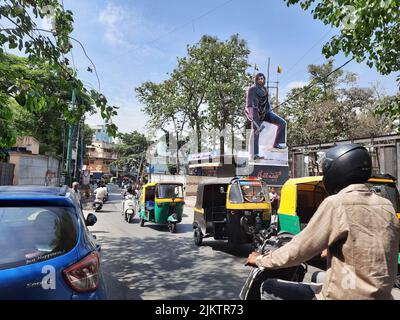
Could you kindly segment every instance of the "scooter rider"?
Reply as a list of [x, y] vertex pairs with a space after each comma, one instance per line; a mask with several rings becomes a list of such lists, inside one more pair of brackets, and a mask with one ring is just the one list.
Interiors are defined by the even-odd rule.
[[128, 187], [125, 192], [124, 197], [124, 199], [122, 203], [122, 214], [125, 214], [125, 205], [126, 201], [132, 201], [132, 200], [134, 196], [132, 187]]
[[368, 151], [362, 146], [351, 144], [337, 146], [328, 150], [322, 160], [323, 180], [326, 191], [331, 195], [323, 201], [304, 230], [294, 237], [289, 243], [270, 253], [263, 255], [252, 253], [248, 258], [248, 264], [266, 268], [277, 269], [299, 265], [320, 254], [324, 249], [328, 248], [327, 257], [328, 268], [320, 292], [315, 292], [313, 286], [305, 284], [272, 279], [265, 281], [261, 288], [261, 300], [302, 299], [393, 299], [391, 291], [394, 284], [397, 272], [400, 225], [391, 202], [371, 192], [365, 184], [370, 177], [372, 164]]
[[95, 191], [94, 189], [95, 198], [95, 202], [103, 203], [103, 199], [105, 198], [107, 194], [107, 190], [104, 184], [100, 184], [100, 185]]

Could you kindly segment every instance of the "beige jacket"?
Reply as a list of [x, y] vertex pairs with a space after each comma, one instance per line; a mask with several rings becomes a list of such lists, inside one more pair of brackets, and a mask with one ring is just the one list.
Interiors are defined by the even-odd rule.
[[324, 249], [328, 248], [328, 269], [321, 292], [317, 295], [317, 299], [393, 299], [391, 292], [397, 272], [400, 225], [391, 202], [373, 193], [363, 184], [355, 184], [349, 186], [338, 193], [325, 199], [312, 218], [305, 229], [293, 238], [288, 244], [269, 254], [257, 257], [256, 262], [258, 266], [275, 269], [299, 265], [320, 254]]

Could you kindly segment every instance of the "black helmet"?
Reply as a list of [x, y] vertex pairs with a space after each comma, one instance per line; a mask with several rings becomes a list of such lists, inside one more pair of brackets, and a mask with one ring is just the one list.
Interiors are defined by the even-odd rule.
[[371, 177], [372, 165], [371, 157], [366, 149], [362, 146], [355, 144], [346, 144], [344, 145], [339, 145], [332, 148], [327, 151], [321, 160], [323, 175], [323, 181], [326, 191], [330, 194], [334, 194], [338, 192], [342, 189], [352, 184], [360, 183], [364, 183]]

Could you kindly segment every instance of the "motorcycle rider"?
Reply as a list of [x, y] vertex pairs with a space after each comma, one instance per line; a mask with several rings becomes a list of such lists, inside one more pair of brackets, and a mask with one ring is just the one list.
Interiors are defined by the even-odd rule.
[[248, 257], [247, 264], [273, 269], [278, 269], [299, 265], [318, 255], [327, 248], [327, 259], [328, 267], [322, 287], [319, 292], [315, 291], [315, 287], [307, 284], [270, 279], [264, 282], [261, 288], [261, 300], [302, 299], [393, 299], [391, 292], [397, 272], [400, 225], [391, 202], [371, 192], [365, 184], [371, 175], [372, 162], [368, 151], [362, 146], [350, 144], [337, 146], [328, 150], [322, 160], [323, 182], [326, 190], [330, 195], [321, 204], [306, 227], [288, 243], [275, 251], [263, 255], [254, 252]]
[[106, 196], [107, 194], [107, 190], [104, 184], [102, 182], [98, 188], [94, 190], [95, 198], [95, 202], [93, 203], [99, 203], [103, 204], [103, 200]]

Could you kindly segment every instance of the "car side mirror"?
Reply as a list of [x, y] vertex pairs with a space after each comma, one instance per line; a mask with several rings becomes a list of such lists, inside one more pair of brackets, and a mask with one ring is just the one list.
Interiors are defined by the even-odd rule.
[[90, 213], [89, 213], [86, 219], [85, 224], [87, 226], [91, 226], [95, 225], [97, 221], [97, 217], [94, 214]]
[[225, 193], [225, 191], [224, 187], [220, 187], [220, 192], [221, 194]]

